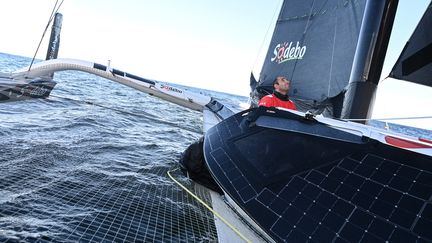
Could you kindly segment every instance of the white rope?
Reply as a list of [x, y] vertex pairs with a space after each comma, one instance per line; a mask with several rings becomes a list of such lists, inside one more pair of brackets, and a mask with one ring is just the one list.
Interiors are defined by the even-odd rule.
[[379, 120], [385, 121], [396, 120], [402, 120], [419, 119], [431, 119], [432, 117], [432, 116], [421, 116], [419, 117], [408, 117], [390, 118], [382, 118], [364, 119], [344, 119], [342, 120], [351, 121], [362, 121]]

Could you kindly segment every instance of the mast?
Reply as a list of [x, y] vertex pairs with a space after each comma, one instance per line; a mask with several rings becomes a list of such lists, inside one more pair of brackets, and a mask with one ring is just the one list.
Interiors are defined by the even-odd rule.
[[398, 3], [398, 0], [385, 0], [381, 1], [373, 0], [369, 0], [366, 5], [362, 24], [352, 67], [349, 83], [344, 98], [342, 111], [340, 117], [346, 119], [364, 119], [370, 118], [375, 97], [376, 90], [382, 70], [383, 65], [394, 20]]
[[60, 35], [63, 17], [61, 13], [56, 13], [55, 15], [50, 37], [48, 49], [47, 48], [46, 60], [55, 59], [57, 58], [59, 49], [60, 41]]

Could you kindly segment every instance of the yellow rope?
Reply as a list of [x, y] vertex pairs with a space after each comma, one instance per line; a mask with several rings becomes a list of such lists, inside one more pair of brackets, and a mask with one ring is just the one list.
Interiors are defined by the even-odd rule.
[[178, 170], [178, 167], [177, 169], [170, 171], [167, 172], [168, 176], [178, 185], [189, 194], [199, 202], [203, 205], [217, 217], [221, 220], [230, 228], [240, 237], [247, 242], [252, 242], [247, 238], [238, 230], [220, 215], [209, 206], [197, 196], [192, 192], [189, 190], [174, 178], [170, 173], [171, 172]]

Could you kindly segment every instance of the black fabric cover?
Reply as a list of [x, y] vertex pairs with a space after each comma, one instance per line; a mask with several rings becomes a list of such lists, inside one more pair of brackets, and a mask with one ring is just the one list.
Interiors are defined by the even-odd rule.
[[417, 26], [413, 34], [410, 38], [408, 43], [405, 46], [398, 60], [392, 70], [390, 77], [429, 86], [432, 86], [432, 34], [431, 30], [432, 22], [432, 2], [431, 2], [421, 20]]
[[191, 179], [217, 192], [221, 193], [223, 192], [211, 176], [206, 165], [204, 158], [203, 147], [204, 137], [201, 137], [199, 140], [191, 144], [184, 152], [179, 160], [179, 164], [182, 172]]

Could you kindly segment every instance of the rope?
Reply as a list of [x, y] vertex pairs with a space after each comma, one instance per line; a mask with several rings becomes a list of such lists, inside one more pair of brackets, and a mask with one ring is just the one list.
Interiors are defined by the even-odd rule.
[[[258, 50], [258, 52], [253, 65], [252, 68], [252, 73], [256, 66], [258, 61], [258, 58], [262, 55], [260, 55], [264, 47], [265, 42], [269, 35], [270, 29], [273, 23], [273, 19], [274, 20], [277, 13], [279, 13], [280, 8], [276, 7], [274, 11], [273, 16], [267, 27], [266, 32], [260, 46]], [[279, 4], [282, 5], [283, 3], [283, 1], [280, 1]], [[276, 20], [277, 22], [277, 19]]]
[[197, 196], [192, 192], [189, 190], [174, 178], [170, 173], [175, 171], [179, 169], [177, 168], [173, 170], [167, 172], [168, 176], [179, 186], [194, 198], [204, 206], [218, 218], [221, 220], [230, 228], [241, 238], [245, 241], [248, 242], [252, 242], [247, 238], [238, 230], [225, 219], [215, 211]]
[[55, 15], [58, 11], [61, 5], [63, 4], [64, 0], [62, 0], [60, 4], [57, 7], [58, 1], [59, 0], [57, 0], [54, 6], [47, 24], [41, 38], [34, 55], [33, 57], [30, 65], [28, 70], [29, 72], [35, 59], [41, 44], [44, 37], [50, 24], [52, 21]]
[[344, 119], [342, 120], [351, 121], [362, 121], [379, 120], [385, 121], [394, 120], [401, 120], [418, 119], [431, 119], [432, 117], [432, 116], [421, 116], [419, 117], [407, 117], [391, 118], [382, 118], [366, 119]]

